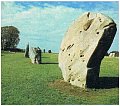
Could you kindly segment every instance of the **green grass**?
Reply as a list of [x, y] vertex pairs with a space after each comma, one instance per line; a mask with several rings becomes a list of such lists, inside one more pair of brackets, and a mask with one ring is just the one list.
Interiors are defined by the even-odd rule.
[[[40, 105], [40, 104], [44, 105], [50, 104], [48, 105], [53, 105], [57, 104], [57, 105], [61, 104], [65, 105], [70, 104], [95, 104], [109, 104], [119, 104], [119, 88], [116, 86], [111, 86], [110, 88], [100, 89], [92, 89], [84, 90], [74, 86], [72, 86], [68, 83], [63, 82], [62, 74], [58, 66], [57, 62], [57, 58], [58, 54], [47, 54], [49, 53], [42, 54], [42, 62], [47, 64], [31, 64], [31, 62], [29, 58], [24, 58], [24, 54], [22, 53], [11, 53], [3, 52], [1, 58], [2, 59], [1, 66], [1, 104], [4, 105]], [[118, 60], [119, 62], [118, 58], [105, 58], [102, 62], [101, 66], [100, 77], [107, 77], [114, 78], [119, 77]]]

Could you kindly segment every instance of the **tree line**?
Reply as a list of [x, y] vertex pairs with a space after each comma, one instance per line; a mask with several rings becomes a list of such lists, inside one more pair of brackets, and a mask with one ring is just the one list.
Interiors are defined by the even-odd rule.
[[1, 27], [1, 49], [4, 50], [11, 49], [15, 49], [17, 46], [20, 40], [19, 35], [20, 32], [19, 31], [16, 27], [12, 26], [3, 26], [5, 27]]

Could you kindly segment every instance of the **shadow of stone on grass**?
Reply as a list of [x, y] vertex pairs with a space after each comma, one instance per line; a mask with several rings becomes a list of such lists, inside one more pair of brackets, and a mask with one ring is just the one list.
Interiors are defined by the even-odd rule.
[[98, 90], [101, 89], [108, 89], [115, 88], [119, 88], [119, 77], [100, 77], [99, 80], [98, 85], [97, 83], [96, 87], [90, 87], [86, 89], [81, 88], [76, 86], [71, 85], [70, 83], [66, 82], [63, 80], [57, 80], [53, 82], [52, 82], [48, 85], [53, 88], [55, 88], [61, 91], [74, 95], [79, 96], [85, 94], [83, 95], [89, 96], [88, 92], [89, 94], [89, 90], [90, 91], [94, 92], [95, 89], [95, 92], [98, 88]]
[[119, 88], [119, 77], [100, 77], [99, 79], [98, 88], [101, 89], [106, 89], [115, 88]]
[[115, 88], [119, 88], [119, 77], [100, 77], [99, 76], [98, 81], [97, 80], [95, 84], [93, 83], [92, 82], [92, 81], [88, 83], [87, 87], [89, 88], [102, 89], [108, 89]]

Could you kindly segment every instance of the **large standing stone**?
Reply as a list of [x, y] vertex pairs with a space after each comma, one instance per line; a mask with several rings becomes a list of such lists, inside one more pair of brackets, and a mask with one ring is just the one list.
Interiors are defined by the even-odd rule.
[[113, 20], [109, 17], [99, 13], [92, 13], [88, 12], [83, 15], [76, 20], [68, 30], [62, 41], [59, 54], [59, 67], [61, 68], [63, 77], [65, 81], [69, 82], [73, 85], [78, 86], [84, 88], [88, 87], [92, 87], [96, 85], [98, 81], [100, 69], [101, 60], [102, 60], [110, 47], [112, 43], [117, 29], [116, 30], [116, 25]]

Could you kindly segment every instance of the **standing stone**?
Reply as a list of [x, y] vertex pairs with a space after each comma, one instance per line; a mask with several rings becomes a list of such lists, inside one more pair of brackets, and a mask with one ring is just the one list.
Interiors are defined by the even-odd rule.
[[43, 49], [44, 54], [45, 53], [45, 49]]
[[39, 64], [41, 63], [41, 50], [38, 46], [36, 53], [37, 53], [36, 56], [36, 63]]
[[35, 64], [40, 64], [41, 62], [41, 49], [38, 47], [39, 48], [35, 48], [31, 47], [29, 51], [30, 58], [32, 63]]
[[29, 56], [31, 60], [31, 61], [34, 65], [36, 62], [36, 57], [37, 53], [36, 52], [37, 48], [30, 47], [29, 52]]
[[98, 84], [101, 60], [102, 60], [110, 47], [112, 43], [117, 29], [116, 30], [116, 25], [114, 21], [109, 17], [99, 13], [93, 13], [87, 12], [89, 13], [86, 13], [77, 19], [69, 28], [65, 35], [63, 40], [62, 41], [61, 45], [58, 59], [59, 61], [59, 66], [62, 71], [62, 74], [65, 81], [69, 82], [73, 85], [84, 88], [89, 87], [94, 87]]
[[26, 47], [24, 56], [27, 58], [29, 58], [29, 42]]

